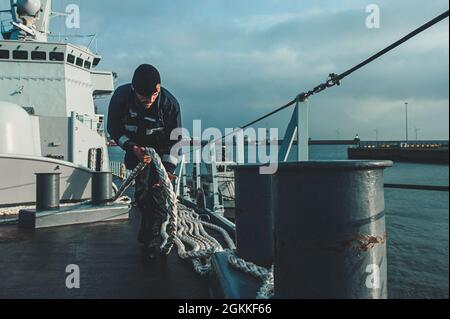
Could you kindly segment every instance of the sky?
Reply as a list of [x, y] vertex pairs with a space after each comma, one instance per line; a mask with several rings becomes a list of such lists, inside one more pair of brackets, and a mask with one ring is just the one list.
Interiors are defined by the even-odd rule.
[[[134, 69], [141, 63], [153, 64], [161, 71], [162, 85], [174, 94], [181, 104], [184, 125], [190, 129], [193, 120], [201, 118], [203, 127], [238, 127], [290, 101], [299, 93], [312, 88], [326, 79], [329, 73], [341, 73], [434, 17], [447, 10], [449, 5], [447, 0], [392, 0], [388, 1], [332, 0], [325, 1], [273, 0], [166, 0], [162, 1], [144, 0], [115, 1], [97, 0], [55, 0], [54, 9], [63, 10], [67, 4], [74, 3], [80, 5], [80, 29], [61, 31], [71, 34], [97, 34], [98, 51], [104, 57], [98, 69], [115, 71], [119, 74], [118, 85], [130, 82]], [[379, 139], [402, 139], [405, 135], [405, 100], [409, 103], [409, 135], [414, 137], [416, 127], [419, 139], [448, 139], [449, 135], [449, 28], [447, 19], [346, 79], [339, 85], [310, 98], [310, 134], [313, 139], [353, 138], [357, 132], [362, 139], [374, 140], [377, 128]], [[293, 111], [290, 109], [261, 123], [262, 127], [279, 127], [281, 136]], [[380, 8], [380, 29], [366, 28], [367, 4], [377, 4]], [[64, 18], [53, 18], [53, 30], [64, 28]], [[108, 99], [100, 102], [100, 109], [107, 112]]]

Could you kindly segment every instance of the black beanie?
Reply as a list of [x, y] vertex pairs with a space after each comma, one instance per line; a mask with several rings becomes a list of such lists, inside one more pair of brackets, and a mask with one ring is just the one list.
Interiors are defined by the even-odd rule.
[[161, 83], [160, 75], [158, 71], [154, 66], [147, 64], [141, 64], [135, 71], [132, 81], [133, 88], [141, 95], [146, 96], [150, 96], [154, 94], [157, 90], [156, 86]]

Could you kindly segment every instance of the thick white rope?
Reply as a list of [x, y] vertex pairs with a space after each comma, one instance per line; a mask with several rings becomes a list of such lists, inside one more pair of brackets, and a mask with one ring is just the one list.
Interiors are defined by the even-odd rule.
[[257, 296], [258, 299], [269, 299], [273, 296], [274, 292], [273, 265], [269, 271], [269, 269], [259, 266], [251, 262], [246, 261], [243, 259], [238, 257], [231, 251], [228, 256], [228, 261], [232, 266], [263, 281], [263, 284], [258, 293]]
[[[228, 248], [228, 262], [235, 267], [262, 280], [263, 284], [259, 292], [257, 297], [267, 299], [273, 296], [273, 269], [269, 270], [237, 257], [233, 251], [236, 247], [233, 241], [227, 232], [222, 228], [214, 224], [206, 222], [201, 220], [199, 215], [192, 210], [178, 202], [173, 186], [161, 161], [159, 156], [154, 149], [148, 147], [147, 151], [152, 160], [162, 185], [162, 196], [155, 198], [160, 206], [161, 211], [165, 214], [165, 220], [161, 226], [161, 235], [163, 242], [161, 246], [161, 250], [168, 255], [173, 245], [177, 245], [177, 252], [180, 258], [185, 259], [191, 259], [195, 270], [198, 274], [205, 275], [211, 273], [212, 269], [211, 262], [212, 253], [225, 251], [222, 245], [213, 237], [206, 232], [205, 228], [215, 231], [221, 234]], [[187, 246], [191, 250], [186, 250]]]
[[257, 299], [269, 299], [273, 297], [274, 295], [274, 268], [272, 265], [271, 269], [266, 276], [260, 289], [258, 293], [257, 294]]

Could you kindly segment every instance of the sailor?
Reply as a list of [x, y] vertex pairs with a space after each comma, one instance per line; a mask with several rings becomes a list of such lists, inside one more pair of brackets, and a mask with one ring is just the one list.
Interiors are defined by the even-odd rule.
[[[177, 155], [171, 154], [171, 149], [179, 140], [170, 138], [173, 130], [181, 127], [181, 113], [178, 101], [168, 90], [162, 87], [160, 73], [153, 65], [143, 64], [136, 69], [131, 84], [126, 84], [116, 89], [109, 106], [107, 129], [111, 137], [125, 152], [125, 166], [131, 170], [135, 168], [139, 162], [151, 163], [151, 159], [145, 151], [145, 147], [152, 147], [159, 154], [171, 180], [176, 178], [173, 174], [178, 161]], [[141, 225], [138, 237], [138, 241], [144, 245], [150, 258], [154, 258], [158, 255], [160, 243], [159, 231], [162, 223], [162, 217], [158, 212], [157, 196], [161, 194], [158, 177], [153, 165], [148, 165], [135, 180], [135, 201], [141, 214]]]

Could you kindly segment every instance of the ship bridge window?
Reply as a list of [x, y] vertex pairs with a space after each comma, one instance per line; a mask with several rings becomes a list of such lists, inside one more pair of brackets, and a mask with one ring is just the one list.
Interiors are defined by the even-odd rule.
[[27, 60], [28, 58], [28, 51], [20, 50], [14, 50], [13, 53], [13, 59], [22, 60]]
[[10, 54], [9, 50], [0, 50], [0, 59], [9, 59], [10, 55]]
[[64, 53], [62, 52], [50, 52], [49, 57], [50, 61], [64, 61]]
[[68, 62], [72, 64], [76, 63], [75, 62], [75, 56], [71, 54], [68, 54], [67, 58], [67, 62]]
[[34, 60], [46, 60], [46, 52], [44, 51], [32, 51], [31, 54], [31, 59]]
[[91, 67], [91, 62], [87, 61], [84, 62], [84, 66], [86, 69], [90, 69]]
[[84, 63], [83, 59], [79, 58], [77, 58], [76, 61], [76, 65], [82, 67], [83, 65], [83, 61]]
[[94, 58], [93, 63], [93, 65], [94, 67], [98, 65], [100, 61], [100, 58]]

